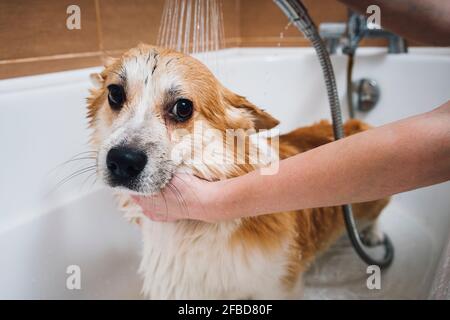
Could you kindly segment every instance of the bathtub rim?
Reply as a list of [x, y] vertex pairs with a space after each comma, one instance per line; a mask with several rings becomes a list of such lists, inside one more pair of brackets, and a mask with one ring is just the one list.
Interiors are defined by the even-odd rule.
[[[103, 66], [95, 66], [93, 67], [46, 73], [20, 77], [9, 78], [0, 80], [0, 94], [7, 94], [12, 91], [18, 92], [18, 91], [34, 89], [56, 85], [60, 86], [74, 83], [75, 82], [90, 82], [88, 75], [92, 73], [96, 73], [102, 70]], [[315, 54], [313, 48], [309, 47], [244, 47], [242, 48], [228, 48], [219, 50], [216, 54], [219, 59], [233, 58], [242, 59], [250, 59], [258, 57], [264, 57], [269, 61], [275, 59], [280, 59], [288, 57], [295, 57], [299, 54]], [[450, 60], [450, 47], [410, 47], [408, 53], [404, 54], [391, 55], [404, 58], [413, 57], [426, 57], [431, 56], [435, 59], [439, 59]], [[374, 47], [364, 47], [358, 49], [356, 57], [360, 56], [387, 55], [386, 48]], [[331, 57], [347, 57], [342, 54], [338, 54]], [[201, 59], [201, 54], [193, 56]]]

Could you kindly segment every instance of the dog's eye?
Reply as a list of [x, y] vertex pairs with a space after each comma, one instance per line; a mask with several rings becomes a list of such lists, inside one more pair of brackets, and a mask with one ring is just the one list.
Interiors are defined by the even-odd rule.
[[108, 101], [110, 105], [110, 107], [114, 110], [120, 110], [123, 105], [125, 101], [125, 95], [124, 88], [120, 85], [112, 84], [107, 87], [109, 91], [108, 96]]
[[193, 110], [193, 105], [192, 101], [185, 99], [179, 99], [172, 108], [171, 111], [172, 116], [178, 121], [182, 122], [187, 120], [192, 116]]

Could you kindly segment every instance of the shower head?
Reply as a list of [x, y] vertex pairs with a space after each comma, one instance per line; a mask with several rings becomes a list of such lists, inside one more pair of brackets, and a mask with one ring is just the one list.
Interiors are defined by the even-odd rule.
[[314, 36], [314, 32], [316, 28], [308, 13], [306, 8], [300, 0], [273, 0], [280, 8], [294, 25], [304, 33], [305, 37], [310, 40]]

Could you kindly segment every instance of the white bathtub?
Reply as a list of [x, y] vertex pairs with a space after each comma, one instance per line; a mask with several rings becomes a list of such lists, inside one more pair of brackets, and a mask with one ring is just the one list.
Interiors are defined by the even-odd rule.
[[[88, 132], [85, 117], [85, 99], [89, 85], [88, 75], [98, 68], [87, 69], [0, 81], [0, 134], [2, 138], [0, 168], [0, 198], [2, 206], [0, 217], [0, 298], [61, 298], [65, 299], [92, 298], [140, 298], [140, 279], [136, 274], [140, 253], [140, 237], [137, 229], [124, 221], [115, 207], [110, 191], [83, 176], [51, 191], [56, 182], [73, 171], [78, 165], [67, 165], [52, 171], [56, 167], [77, 153], [88, 150]], [[449, 256], [443, 253], [448, 240], [450, 221], [450, 183], [443, 184], [395, 196], [382, 218], [383, 229], [390, 235], [396, 248], [396, 257], [393, 266], [382, 275], [382, 290], [370, 290], [366, 288], [366, 268], [343, 239], [316, 263], [306, 277], [305, 298], [413, 298], [442, 297], [442, 292], [432, 291], [433, 281], [447, 281], [446, 274], [437, 272], [439, 262]], [[217, 55], [217, 74], [230, 89], [246, 96], [281, 120], [280, 131], [286, 131], [330, 116], [321, 73], [315, 56], [310, 49], [269, 48], [265, 49], [234, 49], [221, 52]], [[381, 87], [381, 100], [373, 111], [357, 116], [374, 125], [378, 125], [432, 109], [450, 99], [450, 49], [412, 49], [407, 55], [386, 55], [382, 49], [360, 49], [356, 60], [354, 78], [368, 77], [377, 80]], [[67, 269], [71, 264], [81, 267], [81, 290], [66, 289]], [[341, 98], [345, 96], [345, 57], [333, 56]]]

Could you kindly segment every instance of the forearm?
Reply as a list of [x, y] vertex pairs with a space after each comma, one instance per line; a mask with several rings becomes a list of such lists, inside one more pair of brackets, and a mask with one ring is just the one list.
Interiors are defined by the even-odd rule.
[[244, 176], [219, 182], [221, 191], [216, 200], [217, 208], [226, 217], [231, 218], [306, 208], [329, 206], [374, 200], [397, 193], [450, 180], [450, 102], [434, 111], [369, 130], [306, 152], [280, 162], [279, 171], [274, 175], [261, 175], [257, 170]]
[[450, 15], [450, 1], [446, 0], [395, 0], [338, 0], [356, 11], [365, 14], [366, 10], [369, 5], [378, 5], [381, 9], [381, 25], [385, 28], [404, 37], [409, 40], [413, 40], [421, 43], [431, 45], [446, 46], [450, 46], [450, 21], [448, 18]]

